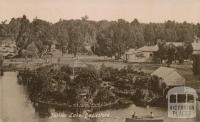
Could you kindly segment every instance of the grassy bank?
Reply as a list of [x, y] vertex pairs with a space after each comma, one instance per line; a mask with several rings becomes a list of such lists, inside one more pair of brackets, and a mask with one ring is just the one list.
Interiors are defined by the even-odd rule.
[[[77, 58], [73, 58], [73, 55], [66, 55], [62, 56], [60, 53], [56, 53], [52, 58], [48, 58], [48, 61], [44, 59], [35, 58], [31, 59], [27, 59], [27, 60], [23, 58], [13, 59], [6, 59], [4, 62], [4, 63], [3, 67], [8, 70], [20, 70], [26, 68], [32, 69], [45, 65], [51, 64], [55, 64], [57, 63], [66, 65], [67, 64], [71, 66], [78, 65], [92, 65], [96, 68], [99, 69], [103, 63], [105, 66], [122, 69], [124, 66], [131, 65], [133, 66], [135, 70], [140, 70], [146, 73], [151, 73], [161, 66], [166, 66], [163, 64], [143, 63], [125, 63], [121, 60], [115, 60], [111, 58], [94, 56], [83, 55], [79, 55], [77, 63], [74, 63], [76, 59]], [[192, 64], [191, 62], [189, 63], [185, 63], [180, 65], [178, 64], [173, 64], [169, 67], [175, 68], [178, 72], [180, 74], [186, 79], [186, 85], [196, 88], [196, 89], [200, 87], [200, 82], [193, 74], [192, 68]]]

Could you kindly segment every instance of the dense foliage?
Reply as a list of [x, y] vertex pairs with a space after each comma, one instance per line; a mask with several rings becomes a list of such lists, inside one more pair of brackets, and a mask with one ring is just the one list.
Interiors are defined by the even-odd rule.
[[[79, 52], [88, 52], [84, 47], [90, 45], [94, 54], [101, 56], [114, 56], [118, 58], [127, 50], [131, 48], [136, 48], [140, 47], [144, 45], [153, 45], [158, 43], [158, 39], [167, 42], [180, 42], [189, 43], [193, 42], [195, 37], [200, 38], [200, 24], [193, 24], [185, 22], [181, 23], [178, 23], [174, 21], [167, 21], [164, 23], [140, 23], [136, 18], [131, 22], [121, 19], [114, 21], [108, 21], [104, 20], [100, 21], [93, 21], [89, 20], [87, 16], [74, 20], [60, 20], [56, 23], [52, 23], [36, 18], [31, 22], [30, 22], [25, 15], [21, 18], [12, 18], [10, 22], [4, 21], [0, 25], [0, 37], [10, 37], [15, 40], [18, 48], [18, 54], [22, 55], [23, 50], [28, 50], [30, 45], [36, 47], [38, 56], [42, 56], [46, 51], [49, 51], [52, 44], [57, 44], [59, 49], [62, 50], [63, 54], [67, 52], [75, 55]], [[179, 50], [182, 51], [181, 47]]]
[[194, 75], [198, 77], [200, 80], [200, 55], [197, 55], [197, 54], [193, 56], [193, 71]]
[[184, 45], [176, 46], [172, 43], [166, 44], [166, 42], [164, 41], [159, 41], [158, 44], [158, 48], [159, 48], [157, 52], [155, 53], [154, 57], [155, 61], [160, 62], [160, 64], [163, 60], [167, 60], [168, 65], [169, 64], [172, 64], [173, 61], [179, 61], [179, 62], [181, 65], [184, 61], [184, 59], [191, 59], [192, 57], [193, 49], [192, 44], [188, 42], [183, 44]]
[[19, 73], [19, 81], [26, 86], [28, 92], [31, 100], [34, 102], [41, 101], [52, 103], [70, 105], [78, 104], [82, 106], [100, 105], [104, 105], [114, 103], [121, 98], [125, 98], [131, 100], [136, 103], [145, 104], [150, 104], [151, 101], [155, 99], [163, 96], [163, 90], [165, 89], [166, 85], [162, 83], [160, 78], [146, 74], [145, 73], [136, 71], [130, 66], [120, 69], [110, 68], [112, 67], [106, 67], [102, 65], [101, 69], [98, 70], [92, 67], [79, 68], [75, 69], [75, 73], [73, 76], [73, 71], [72, 67], [68, 66], [52, 65], [41, 67], [34, 71], [26, 70]]

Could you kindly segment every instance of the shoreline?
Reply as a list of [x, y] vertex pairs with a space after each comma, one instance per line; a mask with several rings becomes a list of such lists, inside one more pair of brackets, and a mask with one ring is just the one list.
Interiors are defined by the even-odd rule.
[[[38, 100], [32, 102], [35, 103], [36, 102], [38, 104], [43, 104], [53, 106], [62, 107], [73, 108], [77, 108], [77, 104], [76, 106], [75, 104], [73, 105], [68, 105], [64, 103], [59, 103], [47, 102], [39, 100], [37, 101]], [[119, 103], [120, 99], [115, 100], [113, 103], [110, 103], [102, 105], [98, 105], [84, 106], [78, 106], [80, 108], [86, 108], [84, 109], [92, 108], [107, 107], [109, 107], [115, 105]]]

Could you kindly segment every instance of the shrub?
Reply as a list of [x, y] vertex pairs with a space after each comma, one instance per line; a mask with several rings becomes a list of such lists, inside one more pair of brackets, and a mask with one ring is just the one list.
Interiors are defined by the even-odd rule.
[[198, 54], [194, 55], [193, 56], [193, 72], [195, 76], [199, 77], [200, 80], [200, 54], [196, 55]]

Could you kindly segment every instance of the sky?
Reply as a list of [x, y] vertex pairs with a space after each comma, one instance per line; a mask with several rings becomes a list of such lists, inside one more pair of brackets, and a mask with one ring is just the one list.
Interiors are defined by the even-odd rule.
[[36, 17], [42, 19], [46, 20], [50, 22], [55, 22], [60, 19], [79, 19], [83, 16], [87, 15], [90, 20], [116, 20], [121, 18], [131, 22], [135, 17], [141, 22], [147, 23], [152, 22], [164, 22], [168, 20], [174, 20], [180, 22], [186, 21], [188, 22], [195, 23], [200, 22], [200, 0], [0, 0], [0, 22], [6, 19], [10, 20], [13, 17], [20, 17], [24, 14], [31, 20]]

